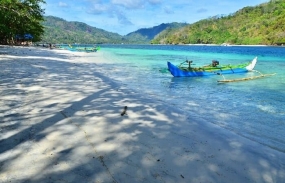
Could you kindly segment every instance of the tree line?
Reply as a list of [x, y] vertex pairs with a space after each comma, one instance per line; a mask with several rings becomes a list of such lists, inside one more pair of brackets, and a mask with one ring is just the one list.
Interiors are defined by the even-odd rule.
[[15, 44], [19, 41], [27, 41], [32, 40], [35, 42], [40, 41], [42, 36], [44, 32], [44, 28], [42, 24], [44, 11], [39, 4], [46, 2], [43, 0], [0, 0], [0, 44]]

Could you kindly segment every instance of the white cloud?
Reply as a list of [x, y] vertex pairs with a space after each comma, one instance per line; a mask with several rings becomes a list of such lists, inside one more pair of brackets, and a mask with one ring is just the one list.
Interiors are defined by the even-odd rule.
[[145, 4], [145, 0], [112, 0], [111, 3], [115, 5], [119, 5], [126, 8], [127, 9], [138, 9], [143, 8]]
[[164, 12], [167, 14], [173, 14], [174, 12], [171, 7], [167, 6], [165, 7], [164, 8]]
[[108, 12], [110, 8], [108, 8], [110, 7], [103, 4], [93, 4], [87, 11], [87, 13], [94, 14], [100, 14]]
[[204, 8], [201, 8], [197, 10], [197, 13], [204, 13], [208, 11], [208, 10]]
[[163, 3], [160, 1], [162, 0], [148, 0], [149, 3], [154, 5]]
[[68, 4], [63, 2], [59, 2], [58, 6], [59, 4], [59, 7], [68, 7]]
[[133, 25], [133, 23], [124, 15], [125, 14], [119, 11], [115, 13], [117, 17], [120, 24], [127, 25]]

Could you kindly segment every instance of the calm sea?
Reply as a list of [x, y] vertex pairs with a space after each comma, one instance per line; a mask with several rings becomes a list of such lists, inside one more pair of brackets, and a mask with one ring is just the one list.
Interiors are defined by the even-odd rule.
[[[162, 45], [102, 45], [100, 50], [106, 59], [113, 61], [99, 66], [106, 75], [128, 88], [134, 90], [143, 95], [164, 102], [168, 105], [176, 106], [183, 110], [186, 115], [189, 116], [189, 122], [202, 120], [213, 123], [247, 138], [285, 153], [285, 47], [268, 47], [262, 46], [258, 47], [250, 46], [196, 46], [192, 45], [182, 46], [177, 45], [173, 46]], [[276, 75], [260, 79], [222, 84], [218, 84], [217, 81], [223, 79], [222, 76], [201, 77], [189, 78], [174, 78], [167, 70], [167, 60], [177, 65], [187, 59], [192, 60], [197, 66], [209, 64], [213, 59], [217, 60], [222, 64], [237, 64], [251, 61], [256, 55], [259, 61], [254, 69], [264, 74], [276, 73]], [[224, 75], [227, 79], [249, 77], [257, 73], [245, 73], [234, 75]]]

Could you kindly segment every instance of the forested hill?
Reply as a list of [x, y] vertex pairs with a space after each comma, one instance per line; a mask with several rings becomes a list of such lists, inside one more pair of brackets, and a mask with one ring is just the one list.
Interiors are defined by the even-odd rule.
[[183, 23], [175, 23], [163, 24], [150, 28], [140, 29], [136, 31], [125, 36], [120, 35], [116, 33], [113, 33], [87, 25], [87, 24], [79, 22], [70, 22], [60, 18], [52, 16], [46, 16], [43, 25], [45, 28], [45, 32], [42, 39], [42, 42], [53, 43], [83, 43], [89, 44], [112, 43], [119, 44], [123, 43], [144, 44], [150, 44], [150, 41], [158, 34], [162, 31], [166, 29], [171, 29], [181, 27], [187, 25]]
[[107, 32], [107, 31], [90, 26], [84, 23], [78, 22], [69, 22], [57, 17], [51, 16], [46, 16], [43, 25], [45, 27], [45, 31], [44, 35], [42, 39], [42, 42], [53, 43], [86, 43], [90, 44], [107, 43], [121, 43], [122, 41], [122, 36], [116, 33]]
[[228, 16], [216, 16], [203, 20], [197, 22], [174, 31], [165, 30], [158, 35], [152, 42], [154, 44], [220, 44], [225, 43], [232, 44], [257, 45], [261, 44], [266, 45], [278, 45], [285, 44], [285, 0], [271, 0], [267, 3], [265, 3], [252, 7], [246, 7]]
[[148, 42], [148, 43], [153, 39], [161, 32], [165, 30], [170, 30], [177, 29], [183, 27], [184, 27], [189, 24], [183, 23], [179, 23], [175, 22], [173, 23], [164, 23], [157, 26], [155, 26], [151, 28], [143, 28], [136, 31], [130, 33], [125, 36], [125, 38], [131, 42], [136, 42], [139, 40], [143, 41], [144, 42]]

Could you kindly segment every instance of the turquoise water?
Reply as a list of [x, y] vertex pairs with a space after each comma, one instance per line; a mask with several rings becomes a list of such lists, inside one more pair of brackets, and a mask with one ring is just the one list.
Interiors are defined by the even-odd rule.
[[[112, 63], [101, 64], [100, 67], [104, 73], [122, 85], [143, 95], [165, 103], [168, 105], [177, 106], [188, 116], [189, 122], [201, 120], [218, 125], [226, 129], [264, 145], [285, 153], [285, 74], [284, 70], [285, 66], [285, 48], [281, 47], [258, 47], [218, 46], [183, 46], [135, 45], [103, 45], [100, 50], [108, 60], [112, 61]], [[202, 65], [209, 64], [214, 59], [220, 61], [220, 64], [237, 64], [250, 61], [256, 56], [258, 56], [258, 62], [255, 69], [264, 74], [276, 73], [276, 75], [260, 79], [222, 84], [218, 84], [217, 81], [223, 79], [222, 76], [201, 77], [191, 78], [174, 78], [169, 72], [165, 72], [167, 67], [167, 61], [178, 64], [186, 60], [193, 60], [196, 65]], [[257, 74], [255, 73], [244, 73], [246, 74], [228, 75], [224, 75], [228, 79], [247, 77]]]

